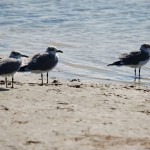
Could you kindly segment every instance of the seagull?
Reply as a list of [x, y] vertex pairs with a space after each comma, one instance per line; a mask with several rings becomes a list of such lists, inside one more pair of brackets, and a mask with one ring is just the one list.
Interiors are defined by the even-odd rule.
[[43, 85], [43, 73], [47, 72], [47, 85], [48, 83], [48, 72], [54, 68], [57, 64], [59, 59], [59, 57], [57, 53], [60, 52], [58, 53], [63, 53], [63, 51], [59, 50], [54, 47], [48, 47], [44, 53], [39, 53], [34, 55], [28, 63], [27, 65], [21, 67], [19, 71], [20, 72], [28, 72], [28, 71], [32, 73], [39, 73], [41, 74], [41, 78], [42, 82], [41, 85]]
[[1, 59], [0, 62], [0, 76], [5, 76], [6, 89], [7, 87], [7, 76], [12, 76], [12, 89], [14, 86], [13, 87], [14, 78], [14, 74], [20, 69], [22, 62], [21, 57], [29, 57], [25, 55], [24, 55], [17, 51], [12, 51], [9, 57], [4, 59]]
[[119, 58], [120, 60], [115, 62], [111, 64], [106, 65], [109, 66], [114, 66], [112, 65], [121, 66], [127, 66], [133, 68], [134, 68], [135, 74], [135, 79], [137, 78], [136, 75], [136, 68], [139, 68], [139, 80], [140, 78], [141, 67], [147, 63], [148, 63], [148, 62], [150, 59], [150, 45], [148, 44], [142, 44], [139, 51], [135, 51], [131, 52], [128, 54], [121, 54], [123, 55]]

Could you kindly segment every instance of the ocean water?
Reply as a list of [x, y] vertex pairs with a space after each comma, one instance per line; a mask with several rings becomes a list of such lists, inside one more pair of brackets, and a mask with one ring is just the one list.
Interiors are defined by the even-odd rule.
[[[107, 67], [107, 64], [111, 63], [117, 60], [121, 53], [126, 53], [138, 50], [143, 43], [150, 43], [150, 0], [81, 0], [31, 0], [21, 1], [19, 0], [0, 0], [0, 55], [8, 55], [11, 50], [18, 50], [31, 56], [35, 53], [45, 51], [48, 46], [53, 45], [62, 50], [64, 53], [60, 55], [60, 61], [56, 68], [48, 75], [66, 79], [75, 78], [81, 78], [87, 80], [107, 80], [129, 82], [133, 82], [134, 73], [134, 69], [126, 67]], [[141, 73], [142, 78], [141, 82], [148, 85], [150, 82], [150, 62], [142, 68]]]

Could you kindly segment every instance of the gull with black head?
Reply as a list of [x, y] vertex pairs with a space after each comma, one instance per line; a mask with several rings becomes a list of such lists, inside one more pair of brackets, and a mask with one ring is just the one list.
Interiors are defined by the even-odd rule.
[[43, 85], [43, 73], [47, 73], [47, 85], [48, 83], [48, 72], [54, 68], [57, 64], [59, 59], [59, 57], [57, 53], [63, 53], [62, 51], [57, 49], [54, 47], [48, 47], [44, 53], [39, 53], [34, 55], [28, 63], [27, 65], [21, 67], [19, 71], [22, 72], [41, 73], [39, 74], [41, 74], [41, 78], [42, 82], [41, 85]]
[[24, 55], [17, 51], [12, 51], [9, 57], [7, 58], [1, 59], [0, 62], [0, 76], [4, 76], [5, 77], [5, 81], [6, 87], [7, 89], [7, 77], [10, 76], [12, 77], [12, 89], [14, 86], [13, 87], [14, 78], [14, 74], [20, 69], [22, 62], [21, 57], [29, 57], [25, 55]]
[[122, 57], [118, 58], [121, 60], [115, 62], [111, 64], [106, 65], [109, 66], [114, 66], [112, 65], [121, 66], [127, 66], [133, 68], [134, 68], [135, 74], [135, 79], [137, 78], [136, 75], [136, 68], [139, 68], [139, 80], [141, 77], [140, 78], [141, 67], [144, 65], [149, 62], [150, 58], [150, 45], [148, 44], [143, 44], [142, 46], [141, 44], [140, 51], [135, 51], [128, 54], [122, 54]]

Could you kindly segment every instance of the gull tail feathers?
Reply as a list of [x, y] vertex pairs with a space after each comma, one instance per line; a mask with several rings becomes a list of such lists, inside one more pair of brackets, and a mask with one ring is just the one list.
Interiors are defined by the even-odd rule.
[[111, 64], [106, 65], [108, 66], [112, 66], [114, 65], [118, 66], [122, 66], [123, 64], [123, 62], [121, 61], [117, 61]]
[[29, 71], [27, 67], [27, 65], [20, 67], [19, 71], [17, 72], [28, 72]]

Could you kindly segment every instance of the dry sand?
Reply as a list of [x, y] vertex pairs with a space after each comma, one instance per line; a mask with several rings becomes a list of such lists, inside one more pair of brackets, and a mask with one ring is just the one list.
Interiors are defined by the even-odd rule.
[[[37, 83], [40, 83], [40, 75], [35, 75], [31, 74], [23, 75], [19, 73], [15, 75], [15, 81], [17, 81], [14, 85], [15, 89], [8, 88], [6, 89], [2, 81], [0, 85], [0, 150], [150, 150], [150, 87], [143, 86], [139, 84], [116, 83], [103, 81], [98, 82], [73, 80], [72, 81], [51, 79], [48, 85], [41, 86]], [[4, 79], [1, 76], [0, 80]]]

